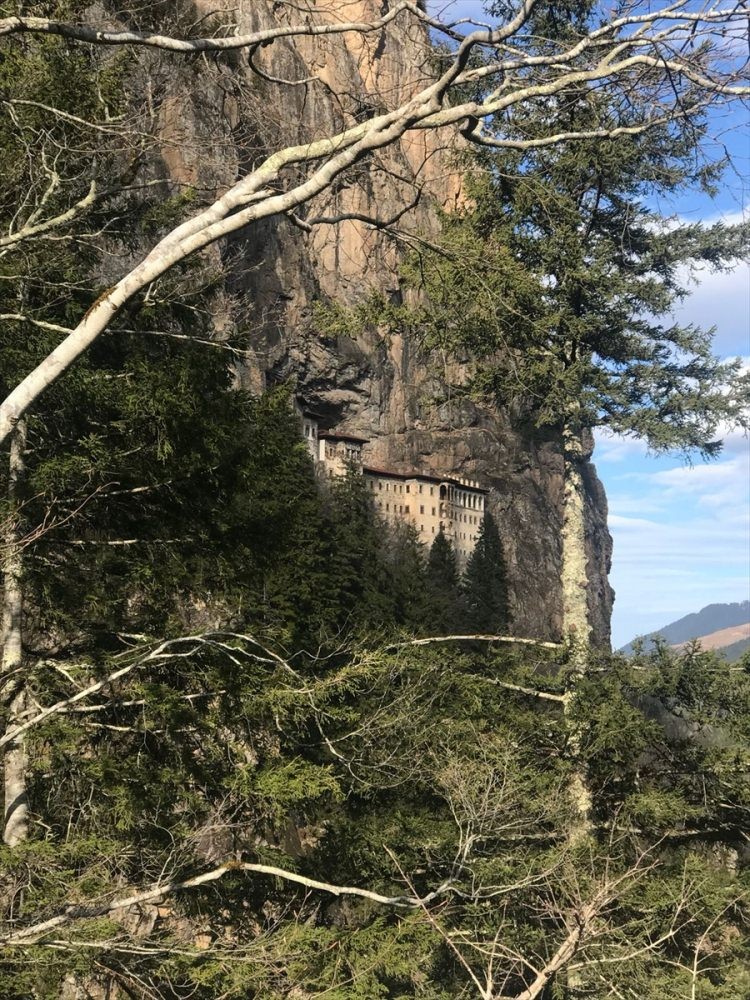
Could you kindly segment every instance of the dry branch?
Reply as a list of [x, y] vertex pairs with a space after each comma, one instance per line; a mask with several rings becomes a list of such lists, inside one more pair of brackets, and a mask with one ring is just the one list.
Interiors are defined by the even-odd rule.
[[145, 890], [102, 903], [86, 904], [69, 904], [57, 915], [0, 937], [0, 945], [5, 946], [31, 945], [36, 943], [48, 933], [77, 920], [104, 917], [119, 910], [147, 903], [154, 903], [183, 890], [197, 888], [220, 879], [229, 873], [242, 872], [269, 876], [311, 889], [328, 893], [334, 896], [353, 896], [389, 906], [408, 907], [423, 907], [448, 890], [448, 883], [441, 885], [433, 892], [422, 898], [404, 895], [388, 896], [355, 886], [342, 886], [317, 880], [273, 866], [239, 861], [229, 861], [222, 865], [188, 879], [157, 883]]
[[[712, 5], [698, 13], [687, 10], [687, 0], [681, 0], [665, 8], [615, 18], [561, 51], [535, 57], [524, 52], [523, 41], [511, 45], [533, 11], [536, 0], [525, 0], [514, 17], [500, 29], [474, 31], [458, 43], [441, 75], [401, 105], [333, 135], [276, 151], [205, 210], [175, 228], [133, 269], [99, 297], [72, 332], [13, 390], [0, 407], [0, 442], [6, 440], [15, 423], [36, 399], [107, 329], [121, 308], [175, 265], [226, 236], [260, 220], [291, 213], [325, 191], [350, 167], [381, 149], [388, 148], [414, 129], [439, 129], [502, 114], [526, 102], [554, 96], [573, 86], [633, 82], [634, 73], [644, 88], [644, 132], [653, 121], [683, 114], [674, 80], [687, 81], [703, 103], [722, 98], [750, 97], [750, 86], [738, 86], [734, 76], [719, 72], [720, 61], [706, 70], [695, 57], [697, 29], [711, 32], [716, 24], [746, 23], [744, 4]], [[378, 31], [406, 10], [426, 23], [431, 23], [415, 4], [403, 2], [371, 24], [278, 25], [255, 34], [224, 39], [182, 40], [149, 33], [113, 32], [33, 18], [9, 18], [0, 22], [0, 34], [27, 33], [60, 34], [93, 44], [151, 45], [180, 52], [258, 46], [286, 36]], [[450, 94], [460, 83], [483, 78], [498, 87], [483, 98], [450, 106]], [[512, 57], [474, 69], [468, 65], [474, 50], [487, 45]], [[290, 184], [289, 169], [311, 166], [308, 176], [280, 191], [278, 187]], [[670, 96], [667, 109], [654, 92], [655, 81], [660, 79]]]

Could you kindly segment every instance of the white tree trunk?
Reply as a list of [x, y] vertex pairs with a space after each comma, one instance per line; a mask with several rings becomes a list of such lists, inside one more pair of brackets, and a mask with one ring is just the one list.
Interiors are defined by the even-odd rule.
[[563, 448], [564, 470], [561, 584], [563, 608], [563, 638], [568, 643], [573, 673], [570, 686], [564, 698], [564, 709], [569, 732], [569, 751], [576, 763], [569, 790], [574, 812], [570, 833], [571, 842], [580, 842], [591, 833], [592, 797], [584, 771], [580, 763], [581, 740], [578, 726], [571, 716], [576, 694], [576, 679], [585, 675], [590, 649], [591, 630], [588, 618], [588, 579], [585, 540], [585, 496], [582, 469], [584, 458], [580, 426], [575, 419], [569, 419], [563, 429]]
[[588, 618], [588, 587], [587, 556], [585, 542], [585, 496], [582, 469], [584, 456], [580, 430], [570, 421], [563, 429], [564, 484], [563, 493], [562, 555], [561, 582], [563, 610], [563, 637], [574, 647], [574, 656], [578, 655], [576, 666], [585, 669], [585, 656], [590, 644], [591, 630]]
[[[25, 468], [26, 421], [21, 419], [17, 424], [11, 439], [8, 490], [8, 515], [4, 533], [4, 571], [2, 637], [2, 663], [3, 697], [8, 707], [6, 732], [16, 727], [23, 718], [27, 705], [27, 693], [22, 673], [23, 560], [19, 538], [20, 490]], [[3, 841], [12, 848], [28, 837], [28, 798], [26, 784], [27, 761], [23, 735], [10, 742], [4, 758], [4, 818]]]

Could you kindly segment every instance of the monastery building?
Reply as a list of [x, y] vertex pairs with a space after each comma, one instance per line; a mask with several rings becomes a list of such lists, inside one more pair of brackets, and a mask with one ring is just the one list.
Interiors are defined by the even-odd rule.
[[389, 521], [410, 523], [415, 527], [422, 541], [430, 545], [441, 528], [454, 547], [459, 568], [463, 568], [474, 547], [484, 514], [487, 492], [476, 482], [461, 478], [413, 472], [403, 473], [368, 465], [362, 452], [369, 439], [343, 433], [319, 431], [317, 418], [303, 411], [302, 420], [304, 437], [318, 469], [329, 478], [341, 476], [352, 469], [363, 475], [379, 515]]

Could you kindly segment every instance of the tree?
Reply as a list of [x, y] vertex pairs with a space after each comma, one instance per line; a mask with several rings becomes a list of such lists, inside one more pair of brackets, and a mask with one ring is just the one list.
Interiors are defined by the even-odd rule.
[[464, 610], [456, 555], [451, 542], [446, 536], [441, 525], [430, 548], [427, 564], [426, 578], [427, 610], [424, 624], [430, 634], [451, 634], [462, 628]]
[[[539, 683], [539, 649], [527, 664], [496, 649], [481, 657], [455, 643], [358, 647], [300, 670], [275, 649], [245, 636], [213, 633], [143, 647], [119, 658], [117, 679], [100, 669], [96, 685], [83, 689], [50, 672], [40, 693], [45, 707], [27, 720], [27, 735], [46, 752], [36, 777], [44, 803], [47, 836], [3, 856], [5, 921], [0, 936], [0, 982], [7, 997], [58, 996], [64, 986], [169, 998], [330, 990], [350, 995], [542, 1000], [574, 974], [584, 992], [624, 993], [632, 985], [647, 1000], [704, 993], [727, 1000], [742, 995], [747, 983], [747, 915], [744, 864], [725, 862], [745, 842], [746, 776], [739, 766], [748, 723], [748, 678], [706, 652], [660, 649], [632, 663], [604, 658], [583, 682], [577, 708], [588, 731], [582, 747], [593, 783], [595, 841], [572, 851], [564, 833], [571, 809], [565, 794], [564, 664], [557, 649], [544, 653], [544, 684]], [[48, 705], [49, 681], [76, 693]], [[697, 724], [704, 738], [684, 738]], [[670, 719], [653, 718], [657, 705]]]
[[[484, 346], [492, 354], [509, 335], [514, 339], [510, 357], [482, 375], [501, 400], [522, 394], [539, 423], [560, 429], [565, 467], [565, 489], [562, 540], [562, 584], [565, 633], [588, 645], [583, 463], [586, 436], [595, 426], [644, 439], [653, 451], [676, 450], [711, 457], [722, 447], [715, 437], [721, 424], [745, 420], [748, 380], [739, 376], [739, 362], [722, 363], [712, 353], [710, 332], [671, 323], [669, 312], [686, 291], [684, 274], [697, 265], [730, 269], [750, 244], [750, 226], [679, 224], [649, 206], [649, 196], [667, 194], [692, 185], [710, 188], [721, 174], [722, 164], [701, 164], [695, 149], [707, 124], [696, 117], [688, 131], [679, 124], [595, 144], [584, 142], [531, 152], [522, 165], [514, 155], [483, 161], [488, 168], [477, 189], [477, 209], [469, 224], [479, 241], [492, 230], [515, 260], [523, 262], [538, 288], [537, 306], [524, 326], [513, 313], [504, 315]], [[608, 118], [612, 111], [606, 102], [575, 87], [518, 123], [508, 122], [505, 131], [522, 130], [524, 135], [546, 135], [553, 121], [578, 131]]]
[[487, 510], [480, 526], [475, 548], [468, 560], [462, 583], [466, 611], [465, 618], [467, 630], [488, 634], [501, 634], [507, 631], [509, 622], [507, 579], [502, 545], [497, 525], [491, 513]]
[[501, 147], [471, 163], [470, 202], [463, 212], [445, 218], [443, 236], [436, 246], [420, 248], [406, 264], [405, 280], [423, 296], [417, 304], [372, 303], [360, 314], [408, 331], [433, 353], [467, 352], [475, 367], [469, 384], [455, 388], [501, 407], [513, 402], [525, 417], [559, 432], [564, 463], [562, 553], [563, 633], [585, 652], [589, 639], [584, 511], [583, 459], [593, 427], [643, 438], [654, 451], [675, 450], [711, 457], [722, 447], [715, 436], [722, 424], [745, 421], [749, 379], [739, 375], [739, 362], [722, 362], [712, 355], [710, 332], [669, 322], [669, 312], [686, 292], [685, 272], [699, 265], [730, 269], [748, 248], [750, 226], [683, 224], [663, 217], [646, 199], [697, 184], [710, 188], [721, 174], [722, 164], [703, 164], [696, 150], [706, 123], [695, 117], [689, 129], [679, 122], [642, 132], [636, 115], [633, 135], [536, 147], [521, 154], [506, 151], [506, 138], [519, 134], [534, 142], [559, 127], [579, 134], [614, 119], [608, 96], [572, 87], [503, 121], [501, 138], [483, 134], [482, 143]]
[[[570, 645], [570, 679], [566, 705], [571, 757], [582, 759], [574, 705], [579, 680], [587, 671], [590, 655], [585, 507], [584, 460], [592, 429], [600, 426], [645, 439], [652, 449], [715, 455], [721, 445], [715, 438], [721, 425], [747, 422], [750, 379], [739, 376], [739, 362], [723, 363], [712, 355], [710, 334], [664, 320], [686, 289], [683, 271], [702, 264], [717, 268], [730, 267], [750, 245], [750, 226], [678, 224], [649, 207], [648, 196], [668, 194], [692, 185], [711, 189], [724, 165], [704, 163], [698, 152], [707, 121], [697, 112], [688, 125], [678, 118], [646, 127], [643, 108], [624, 109], [612, 91], [575, 84], [484, 124], [472, 139], [486, 151], [470, 162], [469, 200], [462, 212], [445, 218], [442, 240], [416, 250], [404, 271], [408, 284], [419, 291], [418, 302], [368, 304], [369, 313], [419, 338], [428, 349], [471, 356], [475, 371], [470, 383], [456, 388], [515, 411], [558, 433], [563, 464], [563, 495], [561, 509], [561, 587], [564, 639]], [[544, 58], [556, 38], [565, 43], [578, 36], [597, 11], [590, 3], [545, 6], [531, 12], [530, 45]], [[591, 797], [583, 767], [577, 770], [569, 787], [582, 817], [576, 836], [588, 832]], [[619, 133], [602, 139], [618, 122]], [[547, 141], [552, 133], [561, 138], [554, 146]]]
[[389, 589], [393, 600], [395, 622], [406, 629], [411, 634], [419, 634], [425, 631], [429, 609], [429, 592], [426, 551], [415, 525], [397, 522], [391, 525], [385, 543], [385, 553], [390, 575]]
[[391, 585], [392, 580], [386, 554], [384, 525], [376, 519], [374, 508], [364, 477], [355, 470], [351, 470], [347, 475], [331, 482], [328, 486], [329, 580], [331, 624], [343, 629], [357, 632], [391, 628], [394, 622], [394, 596]]
[[[494, 29], [482, 28], [466, 35], [428, 16], [419, 4], [404, 0], [367, 24], [323, 20], [274, 26], [251, 33], [202, 38], [174, 38], [167, 31], [111, 28], [93, 29], [90, 25], [43, 17], [9, 16], [0, 21], [0, 36], [30, 35], [55, 36], [86, 45], [143, 47], [188, 53], [248, 50], [254, 70], [264, 75], [252, 58], [259, 46], [271, 45], [276, 39], [353, 32], [362, 34], [389, 29], [398, 18], [411, 18], [443, 36], [448, 46], [436, 79], [426, 85], [418, 84], [404, 102], [356, 122], [357, 112], [337, 133], [276, 149], [210, 205], [174, 228], [93, 303], [76, 327], [14, 388], [0, 408], [0, 440], [6, 440], [15, 423], [42, 393], [88, 349], [130, 301], [184, 259], [248, 225], [278, 214], [293, 214], [325, 191], [358, 162], [397, 142], [410, 131], [455, 126], [476, 140], [480, 123], [495, 122], [499, 130], [512, 110], [547, 100], [576, 86], [610, 94], [610, 109], [635, 107], [641, 116], [615, 112], [615, 121], [529, 138], [513, 135], [496, 140], [503, 148], [538, 149], [570, 137], [604, 137], [646, 131], [658, 123], [686, 117], [715, 100], [746, 96], [750, 89], [736, 84], [736, 60], [725, 61], [719, 39], [744, 21], [743, 4], [692, 11], [687, 1], [645, 12], [633, 5], [614, 17], [593, 13], [579, 34], [561, 40], [555, 38], [541, 51], [527, 26], [537, 3], [529, 0]], [[53, 225], [53, 217], [45, 213], [42, 222], [27, 220], [22, 236], [33, 237], [37, 225]], [[474, 88], [473, 97], [452, 102], [460, 87]], [[330, 224], [332, 219], [311, 217], [301, 225]], [[476, 66], [471, 63], [482, 52], [488, 55]], [[288, 180], [288, 190], [276, 190]], [[297, 85], [314, 85], [313, 79]]]

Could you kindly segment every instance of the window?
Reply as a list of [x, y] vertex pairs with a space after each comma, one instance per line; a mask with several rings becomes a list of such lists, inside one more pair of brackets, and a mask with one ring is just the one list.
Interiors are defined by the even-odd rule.
[[420, 532], [424, 532], [424, 524], [420, 524], [420, 529], [419, 527]]
[[430, 496], [433, 496], [434, 494], [434, 488], [432, 487], [430, 487]]
[[436, 514], [436, 507], [433, 506], [432, 509], [432, 515], [435, 516]]
[[388, 513], [390, 509], [390, 504], [388, 503], [386, 503], [385, 508]]
[[424, 505], [420, 505], [419, 509], [419, 513], [423, 515], [424, 513]]
[[433, 525], [431, 530], [433, 535], [434, 533], [435, 535], [435, 528]]
[[405, 513], [408, 514], [410, 513], [410, 509], [409, 505], [405, 505], [404, 510]]
[[405, 488], [406, 492], [406, 493], [410, 493], [410, 486], [408, 483]]
[[382, 491], [383, 489], [383, 485], [382, 481], [379, 481], [378, 486], [379, 490]]
[[419, 494], [422, 494], [423, 490], [423, 485], [421, 484], [419, 484]]

